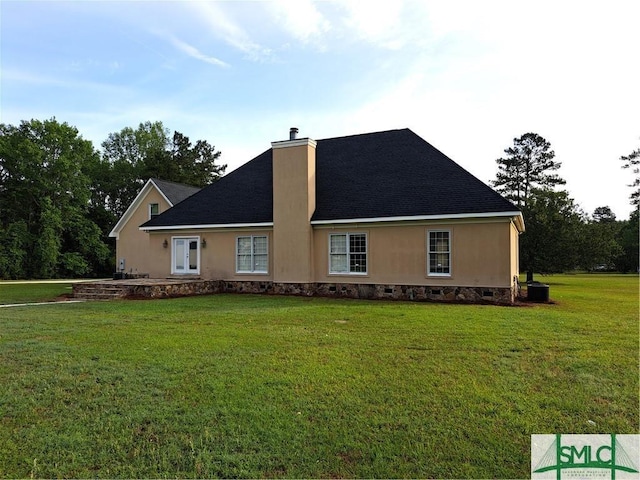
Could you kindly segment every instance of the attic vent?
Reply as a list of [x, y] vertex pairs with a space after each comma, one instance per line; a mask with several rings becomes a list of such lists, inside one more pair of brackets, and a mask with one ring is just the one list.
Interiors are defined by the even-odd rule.
[[297, 137], [298, 132], [298, 128], [296, 127], [291, 127], [290, 130], [290, 140], [295, 140]]

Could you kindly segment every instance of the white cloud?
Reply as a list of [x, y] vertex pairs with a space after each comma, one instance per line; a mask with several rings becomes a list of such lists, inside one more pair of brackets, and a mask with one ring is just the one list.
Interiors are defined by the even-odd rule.
[[340, 4], [346, 12], [344, 23], [346, 29], [359, 39], [378, 46], [391, 49], [398, 49], [403, 47], [414, 32], [412, 27], [407, 28], [408, 25], [414, 26], [419, 19], [407, 17], [407, 2], [400, 0], [349, 0]]
[[12, 68], [4, 68], [2, 71], [2, 78], [3, 82], [12, 82], [23, 87], [28, 84], [38, 87], [51, 87], [62, 88], [68, 90], [85, 90], [93, 92], [99, 92], [102, 94], [116, 95], [117, 94], [122, 95], [130, 91], [128, 87], [117, 85], [111, 83], [86, 80], [78, 80], [74, 78], [45, 74]]
[[206, 23], [210, 29], [210, 34], [220, 37], [228, 44], [247, 55], [249, 59], [256, 61], [267, 59], [273, 55], [271, 50], [253, 41], [246, 31], [226, 13], [226, 9], [220, 7], [218, 3], [213, 2], [186, 2], [185, 5], [192, 9], [196, 14], [198, 19]]
[[205, 55], [201, 52], [195, 47], [181, 40], [171, 36], [170, 39], [171, 43], [177, 48], [191, 57], [204, 62], [220, 67], [229, 67], [229, 64], [214, 57]]
[[316, 8], [317, 3], [310, 0], [276, 0], [267, 2], [266, 6], [275, 20], [283, 29], [296, 39], [304, 43], [308, 43], [313, 39], [321, 43], [321, 37], [331, 29], [331, 24]]

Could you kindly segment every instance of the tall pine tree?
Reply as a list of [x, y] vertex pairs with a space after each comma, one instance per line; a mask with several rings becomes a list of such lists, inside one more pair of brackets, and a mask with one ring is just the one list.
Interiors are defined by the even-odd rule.
[[537, 272], [545, 273], [558, 272], [575, 266], [577, 257], [575, 237], [576, 227], [580, 220], [580, 214], [577, 207], [566, 191], [555, 192], [554, 187], [567, 183], [555, 173], [562, 165], [554, 160], [555, 154], [549, 142], [536, 133], [526, 133], [519, 138], [515, 138], [513, 146], [504, 150], [506, 156], [496, 160], [498, 167], [496, 178], [492, 183], [496, 190], [514, 203], [522, 211], [527, 227], [520, 240], [520, 267], [527, 272], [527, 282], [533, 281], [534, 268]]
[[520, 208], [526, 208], [534, 190], [547, 190], [566, 183], [562, 178], [552, 172], [558, 170], [562, 164], [553, 160], [555, 155], [549, 142], [536, 133], [527, 133], [518, 138], [514, 138], [514, 145], [504, 150], [506, 157], [497, 159], [498, 169], [496, 180], [492, 182], [497, 191], [513, 202]]
[[630, 197], [631, 204], [638, 207], [640, 203], [640, 148], [634, 151], [630, 154], [626, 156], [623, 156], [619, 159], [624, 162], [623, 168], [627, 169], [631, 169], [634, 175], [634, 179], [632, 183], [628, 185], [634, 189]]

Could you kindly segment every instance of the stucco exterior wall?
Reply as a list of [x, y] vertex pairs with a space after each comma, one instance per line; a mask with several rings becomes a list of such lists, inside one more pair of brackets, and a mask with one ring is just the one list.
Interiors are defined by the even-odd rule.
[[[341, 228], [317, 227], [313, 229], [313, 269], [316, 275], [308, 281], [319, 283], [386, 284], [473, 287], [494, 287], [507, 288], [513, 286], [513, 276], [517, 274], [518, 233], [510, 221], [506, 219], [489, 223], [471, 222], [438, 223], [411, 225], [361, 225]], [[271, 229], [240, 229], [228, 230], [220, 229], [208, 231], [198, 230], [191, 231], [139, 232], [148, 239], [144, 244], [145, 272], [152, 277], [161, 278], [171, 276], [171, 246], [173, 237], [196, 237], [200, 246], [204, 239], [207, 247], [200, 247], [200, 277], [204, 279], [239, 281], [279, 281], [274, 278], [275, 245]], [[330, 233], [366, 233], [368, 248], [367, 256], [368, 268], [367, 274], [329, 274], [329, 237]], [[268, 273], [244, 274], [236, 273], [236, 238], [244, 235], [267, 235], [269, 259]], [[431, 276], [427, 274], [427, 236], [429, 230], [448, 230], [451, 235], [451, 276]], [[291, 279], [283, 282], [298, 283]], [[162, 247], [166, 239], [168, 248]], [[301, 271], [307, 269], [303, 264]]]
[[[314, 247], [315, 281], [364, 284], [387, 284], [486, 287], [510, 287], [513, 273], [513, 251], [518, 245], [512, 246], [514, 239], [510, 220], [506, 219], [489, 223], [471, 222], [437, 223], [413, 225], [363, 225], [316, 228], [314, 232]], [[329, 233], [367, 233], [368, 251], [368, 274], [329, 274]], [[451, 276], [431, 276], [427, 274], [427, 234], [428, 230], [448, 230], [451, 235]]]
[[[484, 301], [489, 293], [489, 300], [508, 304], [513, 298], [513, 276], [517, 274], [518, 231], [507, 218], [490, 222], [470, 221], [385, 225], [376, 224], [333, 227], [317, 226], [313, 229], [313, 259], [315, 275], [309, 282], [275, 281], [274, 276], [274, 243], [273, 232], [271, 228], [157, 231], [149, 233], [138, 231], [140, 240], [135, 243], [141, 248], [130, 255], [138, 254], [140, 259], [136, 264], [153, 278], [175, 277], [171, 271], [172, 240], [176, 237], [192, 237], [197, 239], [199, 247], [199, 279], [225, 281], [220, 288], [224, 291], [340, 296], [354, 296], [358, 298], [393, 298], [446, 301]], [[336, 275], [329, 273], [329, 234], [346, 233], [367, 233], [367, 274]], [[266, 235], [268, 243], [268, 273], [236, 273], [236, 244], [238, 236]], [[451, 236], [451, 275], [445, 277], [427, 275], [427, 238], [429, 230], [447, 230]]]
[[[172, 239], [176, 237], [192, 237], [198, 239], [200, 272], [197, 276], [203, 279], [219, 280], [252, 281], [265, 281], [273, 279], [273, 237], [271, 229], [239, 229], [227, 230], [220, 229], [216, 230], [187, 230], [150, 232], [148, 246], [157, 260], [150, 269], [149, 273], [152, 278], [163, 278], [172, 276], [171, 267]], [[267, 236], [269, 265], [267, 274], [259, 273], [236, 273], [236, 240], [238, 236], [249, 236], [252, 235]], [[165, 239], [167, 243], [167, 249], [163, 246]], [[204, 240], [207, 246], [202, 246]]]
[[153, 187], [143, 198], [138, 208], [133, 213], [120, 232], [116, 242], [116, 262], [115, 269], [119, 272], [119, 260], [125, 258], [125, 267], [124, 271], [128, 273], [148, 273], [153, 277], [152, 273], [157, 271], [155, 266], [163, 261], [159, 256], [160, 252], [156, 248], [151, 248], [149, 235], [145, 232], [140, 230], [139, 226], [149, 220], [149, 204], [156, 203], [159, 205], [159, 213], [166, 211], [170, 206], [163, 196]]

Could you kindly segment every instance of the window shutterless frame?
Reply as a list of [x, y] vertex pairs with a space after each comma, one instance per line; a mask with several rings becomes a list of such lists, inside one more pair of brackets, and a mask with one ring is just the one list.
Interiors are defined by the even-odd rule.
[[150, 203], [149, 206], [149, 219], [151, 219], [159, 215], [159, 204], [157, 203]]
[[368, 272], [368, 237], [366, 233], [335, 233], [329, 235], [329, 274], [358, 275], [366, 275]]
[[427, 272], [427, 276], [433, 276], [450, 277], [452, 273], [452, 253], [452, 238], [450, 230], [442, 230], [427, 230], [426, 260], [427, 262], [426, 268]]
[[236, 237], [236, 273], [243, 273], [268, 274], [268, 237], [264, 235], [257, 235], [253, 236], [249, 235], [247, 236], [240, 236]]

